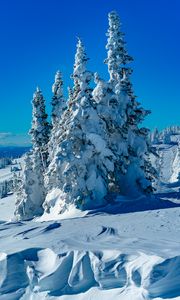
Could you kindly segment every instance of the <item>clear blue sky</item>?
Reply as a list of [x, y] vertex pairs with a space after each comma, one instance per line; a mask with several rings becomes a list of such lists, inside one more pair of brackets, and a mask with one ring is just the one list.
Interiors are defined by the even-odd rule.
[[[98, 71], [103, 77], [107, 79], [107, 66], [102, 64], [106, 54], [105, 48], [107, 25], [108, 27], [107, 15], [109, 11], [116, 10], [120, 15], [126, 37], [129, 52], [135, 59], [133, 65], [134, 70], [133, 81], [135, 91], [144, 107], [153, 111], [144, 124], [152, 128], [157, 127], [162, 128], [171, 124], [180, 124], [180, 106], [179, 87], [180, 77], [179, 73], [180, 63], [180, 16], [180, 0], [67, 0], [0, 0], [0, 128], [0, 132], [9, 132], [13, 134], [26, 134], [31, 124], [31, 100], [33, 92], [36, 86], [40, 86], [48, 103], [51, 99], [51, 86], [53, 82], [55, 70], [59, 69], [63, 72], [65, 85], [71, 84], [69, 77], [72, 72], [76, 40], [79, 35], [84, 41], [87, 53], [90, 59], [89, 68], [93, 71]], [[48, 112], [50, 108], [48, 104]]]

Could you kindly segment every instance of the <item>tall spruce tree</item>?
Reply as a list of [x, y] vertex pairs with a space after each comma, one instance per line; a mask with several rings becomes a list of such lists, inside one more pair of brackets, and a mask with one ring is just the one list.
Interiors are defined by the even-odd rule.
[[129, 56], [125, 47], [124, 35], [120, 30], [120, 24], [119, 17], [117, 13], [113, 11], [113, 12], [109, 13], [108, 18], [109, 16], [109, 28], [107, 33], [108, 41], [106, 47], [108, 51], [107, 60], [106, 58], [105, 62], [108, 66], [108, 70], [110, 75], [110, 81], [115, 83], [116, 84], [118, 80], [119, 82], [119, 78], [121, 71], [121, 66], [126, 64], [132, 61], [133, 60], [131, 56]]
[[46, 112], [45, 101], [41, 91], [38, 87], [36, 91], [34, 94], [32, 102], [33, 108], [33, 115], [32, 126], [30, 132], [30, 136], [31, 134], [33, 148], [32, 153], [33, 169], [37, 179], [37, 183], [39, 191], [39, 198], [37, 202], [37, 208], [38, 206], [42, 207], [42, 205], [45, 199], [46, 195], [46, 190], [44, 181], [44, 177], [47, 170], [48, 162], [48, 145], [51, 127], [47, 120], [47, 116]]
[[108, 176], [109, 172], [113, 171], [114, 166], [112, 160], [114, 155], [107, 146], [105, 137], [105, 124], [99, 117], [93, 103], [92, 94], [92, 90], [90, 87], [90, 81], [93, 74], [86, 69], [87, 59], [84, 47], [79, 39], [77, 46], [73, 75], [75, 87], [73, 90], [73, 105], [70, 105], [68, 113], [63, 121], [65, 130], [61, 132], [59, 140], [58, 150], [55, 157], [49, 167], [48, 177], [50, 185], [58, 190], [58, 198], [56, 202], [50, 192], [44, 204], [45, 211], [55, 207], [60, 213], [72, 204], [82, 209], [99, 206], [105, 203], [104, 197], [108, 194]]
[[52, 87], [53, 96], [51, 104], [52, 104], [52, 115], [51, 113], [52, 119], [52, 125], [54, 129], [59, 123], [61, 117], [63, 113], [67, 106], [63, 93], [63, 86], [62, 73], [61, 75], [60, 71], [57, 71], [55, 75], [55, 81]]
[[44, 172], [47, 166], [48, 154], [48, 146], [50, 131], [50, 125], [47, 120], [47, 115], [45, 107], [45, 101], [41, 91], [37, 86], [37, 88], [33, 96], [32, 104], [33, 106], [33, 110], [32, 115], [33, 117], [32, 122], [32, 126], [30, 132], [33, 148], [33, 152], [37, 152], [41, 158], [41, 162], [44, 170]]
[[32, 140], [32, 152], [26, 156], [25, 163], [25, 167], [19, 188], [17, 192], [17, 197], [15, 214], [18, 219], [27, 219], [43, 213], [42, 205], [45, 199], [46, 193], [44, 182], [44, 175], [46, 171], [47, 166], [48, 152], [48, 145], [50, 129], [50, 126], [47, 120], [47, 115], [45, 111], [45, 102], [42, 93], [38, 87], [34, 94], [32, 102], [33, 108], [33, 114], [32, 127], [30, 131], [31, 136]]
[[62, 76], [60, 72], [61, 71], [57, 71], [55, 75], [55, 81], [52, 87], [53, 97], [51, 103], [52, 107], [52, 111], [51, 115], [52, 125], [49, 143], [48, 146], [49, 160], [48, 158], [49, 163], [53, 158], [53, 157], [56, 147], [59, 131], [61, 127], [61, 119], [64, 112], [67, 108], [67, 104], [63, 94], [63, 83]]
[[129, 162], [128, 143], [128, 131], [125, 125], [127, 116], [126, 111], [128, 100], [123, 95], [119, 93], [119, 84], [121, 80], [121, 68], [125, 63], [129, 63], [132, 59], [128, 54], [124, 46], [125, 44], [123, 39], [123, 35], [120, 31], [119, 25], [119, 19], [116, 13], [113, 12], [109, 14], [109, 28], [107, 33], [108, 39], [107, 45], [106, 47], [108, 51], [107, 54], [107, 58], [105, 62], [108, 66], [109, 76], [110, 74], [110, 80], [106, 82], [98, 77], [100, 76], [95, 76], [95, 80], [96, 86], [93, 92], [93, 97], [97, 104], [98, 115], [104, 120], [106, 124], [106, 128], [108, 143], [116, 158], [116, 164], [115, 171], [112, 175], [113, 189], [120, 191], [119, 174], [126, 174]]
[[113, 88], [115, 93], [118, 97], [118, 110], [123, 120], [121, 130], [127, 140], [128, 153], [126, 169], [123, 175], [117, 171], [116, 176], [122, 191], [125, 193], [148, 192], [152, 191], [152, 184], [151, 182], [155, 172], [151, 165], [149, 160], [150, 142], [148, 138], [150, 132], [145, 128], [138, 127], [140, 124], [150, 112], [146, 110], [144, 110], [136, 100], [136, 96], [134, 94], [132, 84], [130, 80], [130, 75], [132, 74], [132, 70], [128, 64], [133, 60], [129, 55], [126, 49], [126, 44], [124, 41], [124, 35], [120, 29], [120, 22], [119, 17], [116, 12], [111, 12], [109, 15], [109, 20], [108, 41], [107, 45], [108, 53], [106, 61], [110, 75], [110, 82], [112, 82]]
[[16, 184], [15, 190], [16, 198], [15, 215], [16, 219], [20, 220], [24, 220], [32, 218], [35, 216], [41, 215], [43, 213], [42, 202], [42, 198], [44, 198], [43, 189], [39, 187], [39, 180], [38, 176], [42, 174], [37, 174], [37, 169], [34, 169], [34, 163], [32, 159], [34, 158], [34, 154], [28, 152], [25, 156], [24, 160], [25, 164], [22, 175], [21, 180], [18, 180], [18, 184]]

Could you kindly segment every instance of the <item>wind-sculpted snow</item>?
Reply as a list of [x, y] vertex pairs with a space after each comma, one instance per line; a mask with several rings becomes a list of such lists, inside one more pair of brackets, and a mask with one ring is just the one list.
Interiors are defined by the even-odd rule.
[[159, 210], [111, 215], [100, 213], [80, 218], [43, 222], [28, 221], [24, 222], [0, 222], [0, 300], [37, 300], [41, 299], [96, 300], [123, 300], [180, 299], [180, 237], [179, 233], [180, 223], [180, 208], [170, 208]]
[[[74, 299], [73, 295], [76, 295], [75, 299], [100, 299], [105, 291], [111, 291], [112, 295], [110, 299], [165, 299], [169, 298], [172, 299], [180, 295], [180, 289], [179, 285], [180, 279], [180, 256], [167, 259], [151, 254], [148, 255], [142, 252], [134, 254], [124, 254], [117, 250], [91, 251], [76, 250], [58, 254], [48, 248], [44, 249], [33, 248], [9, 255], [2, 253], [0, 257], [0, 266], [1, 272], [0, 291], [1, 299], [62, 299], [63, 294], [68, 299]], [[93, 290], [97, 290], [97, 298], [93, 296]]]
[[[167, 276], [169, 264], [164, 261], [160, 258], [152, 255], [148, 256], [142, 253], [134, 255], [127, 255], [117, 251], [111, 251], [107, 250], [101, 251], [82, 251], [75, 250], [60, 254], [56, 254], [50, 249], [43, 249], [33, 248], [11, 255], [1, 254], [1, 261], [0, 263], [2, 275], [1, 282], [1, 294], [11, 299], [18, 299], [19, 295], [23, 299], [27, 299], [34, 295], [34, 297], [46, 297], [50, 298], [53, 296], [59, 297], [63, 295], [76, 295], [80, 293], [87, 293], [87, 297], [91, 294], [90, 289], [95, 288], [102, 290], [118, 289], [119, 293], [126, 295], [126, 290], [134, 290], [140, 297], [147, 294], [150, 288], [152, 294], [161, 295], [161, 290], [155, 291], [153, 287], [158, 281], [163, 280]], [[173, 279], [179, 280], [180, 273], [176, 272]], [[164, 262], [164, 269], [158, 264]], [[158, 268], [162, 271], [156, 275]]]

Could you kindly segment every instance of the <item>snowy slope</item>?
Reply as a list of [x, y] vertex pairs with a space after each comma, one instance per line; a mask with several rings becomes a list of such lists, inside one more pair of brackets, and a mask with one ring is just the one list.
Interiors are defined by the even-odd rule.
[[11, 220], [13, 216], [15, 207], [15, 196], [13, 195], [8, 195], [10, 196], [0, 199], [0, 220], [7, 221]]
[[[15, 196], [13, 195], [7, 195], [9, 196], [1, 199], [0, 197], [0, 220], [7, 221], [11, 219], [12, 219], [15, 207]], [[4, 168], [0, 169], [0, 184], [4, 182], [4, 181], [8, 181], [12, 180], [13, 176], [13, 172], [11, 172], [11, 167], [19, 169], [23, 166], [24, 163], [23, 158], [18, 158], [13, 161], [13, 165], [9, 165]], [[17, 171], [18, 174], [21, 171]]]
[[4, 182], [2, 181], [8, 180], [12, 178], [11, 165], [7, 166], [6, 168], [0, 169], [0, 182]]
[[148, 299], [180, 299], [180, 214], [180, 208], [167, 209], [114, 215], [99, 214], [82, 218], [49, 222], [32, 222], [4, 223], [0, 224], [1, 238], [0, 268], [1, 272], [0, 283], [0, 299], [73, 299], [115, 299], [131, 299], [135, 300]]
[[0, 182], [4, 182], [3, 181], [12, 179], [13, 175], [13, 171], [12, 173], [11, 168], [14, 168], [21, 169], [24, 163], [24, 162], [23, 158], [19, 158], [14, 160], [12, 165], [9, 165], [4, 168], [0, 169]]
[[[118, 213], [118, 205], [114, 209], [108, 208], [103, 211], [89, 212], [70, 211], [68, 215], [62, 217], [58, 220], [45, 221], [46, 217], [24, 222], [6, 222], [13, 218], [15, 197], [13, 195], [0, 200], [0, 300], [43, 300], [47, 299], [78, 300], [145, 300], [180, 299], [180, 207], [171, 207], [176, 205], [167, 201], [158, 202], [156, 198], [148, 199], [138, 199], [135, 204], [130, 199], [124, 204], [124, 198], [119, 198], [122, 214]], [[162, 173], [163, 175], [157, 197], [166, 200], [170, 199], [174, 202], [179, 202], [178, 197], [179, 184], [170, 180], [175, 173], [173, 166], [169, 172], [169, 166], [177, 161], [177, 145], [170, 145], [164, 144], [159, 146], [163, 154]], [[0, 172], [0, 177], [8, 174], [9, 170]], [[70, 219], [61, 219], [64, 217], [70, 217]], [[145, 211], [138, 212], [141, 208]], [[170, 208], [162, 209], [162, 206]]]

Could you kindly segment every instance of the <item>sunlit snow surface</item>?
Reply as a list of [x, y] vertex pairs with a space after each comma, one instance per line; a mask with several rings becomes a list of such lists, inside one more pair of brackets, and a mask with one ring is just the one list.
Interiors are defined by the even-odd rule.
[[[0, 200], [0, 300], [39, 300], [43, 299], [82, 300], [119, 300], [180, 299], [180, 207], [161, 208], [161, 202], [157, 203], [158, 209], [148, 210], [148, 202], [144, 199], [139, 199], [134, 205], [130, 198], [126, 205], [122, 205], [122, 209], [125, 213], [119, 214], [117, 203], [114, 209], [109, 208], [103, 212], [99, 210], [94, 213], [83, 212], [73, 209], [57, 220], [56, 214], [50, 216], [46, 215], [33, 221], [19, 222], [7, 222], [13, 217], [14, 201], [14, 195]], [[166, 207], [176, 205], [167, 201], [168, 197], [175, 202], [179, 204], [179, 185], [172, 182], [164, 184], [158, 196], [165, 199]], [[141, 208], [145, 211], [127, 213], [128, 210], [135, 211]], [[123, 203], [126, 199], [122, 197], [118, 202]], [[168, 157], [173, 157], [170, 152]]]

